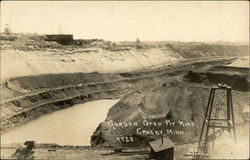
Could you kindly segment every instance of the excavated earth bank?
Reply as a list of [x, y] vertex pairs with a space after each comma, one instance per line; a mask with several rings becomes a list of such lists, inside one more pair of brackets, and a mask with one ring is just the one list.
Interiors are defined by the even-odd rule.
[[[19, 42], [4, 42], [1, 46], [1, 132], [16, 126], [50, 112], [68, 107], [91, 100], [107, 98], [122, 98], [124, 95], [133, 93], [136, 90], [142, 88], [146, 89], [166, 82], [170, 79], [179, 77], [191, 70], [207, 70], [207, 66], [220, 64], [225, 62], [229, 62], [237, 56], [247, 55], [248, 46], [203, 44], [201, 43], [181, 43], [165, 45], [159, 44], [140, 49], [136, 49], [130, 46], [130, 49], [123, 50], [119, 49], [115, 50], [96, 48], [85, 48], [70, 46], [59, 46], [57, 50], [53, 45], [46, 42], [46, 47], [44, 48], [43, 42], [38, 41], [32, 42], [21, 39]], [[34, 44], [38, 45], [34, 48]]]
[[[109, 110], [106, 120], [99, 125], [91, 138], [91, 144], [95, 146], [96, 145], [107, 146], [111, 145], [116, 146], [146, 146], [150, 141], [161, 138], [163, 136], [169, 137], [174, 143], [178, 144], [189, 143], [197, 140], [200, 133], [203, 121], [210, 90], [211, 87], [215, 86], [219, 83], [223, 83], [232, 86], [233, 96], [234, 110], [236, 125], [243, 124], [249, 121], [249, 101], [250, 95], [249, 66], [243, 66], [240, 67], [236, 66], [232, 67], [226, 61], [224, 64], [207, 66], [207, 70], [199, 70], [199, 69], [187, 72], [184, 76], [174, 80], [170, 80], [160, 85], [144, 89], [138, 90], [125, 96]], [[215, 106], [217, 105], [224, 106], [220, 114], [225, 117], [226, 113], [226, 96], [225, 92], [219, 91], [215, 98]], [[174, 123], [176, 125], [170, 125]], [[233, 61], [238, 61], [238, 59]]]
[[[0, 86], [1, 94], [1, 133], [9, 129], [45, 114], [91, 100], [110, 98], [120, 98], [121, 100], [110, 109], [106, 120], [99, 125], [91, 139], [92, 146], [123, 146], [132, 147], [145, 146], [148, 142], [162, 136], [156, 135], [139, 135], [135, 132], [137, 128], [150, 131], [151, 127], [139, 126], [113, 130], [108, 124], [110, 120], [114, 122], [131, 121], [140, 124], [144, 120], [155, 122], [170, 120], [175, 121], [191, 122], [195, 126], [187, 127], [171, 127], [171, 129], [184, 132], [185, 134], [172, 134], [166, 135], [174, 142], [180, 144], [193, 142], [199, 134], [209, 92], [209, 88], [220, 81], [233, 86], [233, 98], [235, 106], [237, 123], [243, 123], [249, 120], [247, 108], [249, 104], [249, 69], [241, 69], [233, 67], [224, 69], [226, 64], [231, 64], [232, 60], [240, 56], [248, 55], [248, 46], [207, 44], [199, 43], [175, 43], [167, 45], [151, 46], [141, 49], [132, 48], [123, 50], [119, 49], [114, 50], [95, 48], [84, 48], [72, 46], [61, 46], [57, 44], [55, 49], [50, 43], [38, 42], [32, 43], [22, 40], [17, 43], [8, 42], [1, 44], [1, 82]], [[89, 160], [101, 152], [83, 151], [81, 147], [71, 148], [67, 146], [65, 155], [70, 156], [73, 151], [80, 150]], [[122, 143], [116, 141], [116, 136], [132, 136], [134, 141]], [[38, 158], [43, 158], [51, 155], [46, 145], [44, 150], [36, 152]], [[159, 126], [152, 129], [170, 129]], [[221, 103], [226, 102], [220, 97]], [[101, 153], [99, 158], [104, 158]]]
[[[179, 76], [198, 66], [200, 67], [200, 62], [189, 64], [191, 63], [181, 65], [177, 68], [165, 68], [157, 70], [144, 72], [118, 73], [120, 74], [108, 73], [82, 73], [60, 74], [51, 74], [36, 76], [17, 77], [17, 78], [10, 79], [1, 84], [1, 91], [2, 95], [1, 106], [1, 130], [3, 131], [7, 129], [23, 123], [47, 113], [60, 109], [66, 108], [78, 103], [81, 103], [92, 100], [110, 98], [121, 98], [122, 96], [139, 88], [153, 86], [157, 84], [161, 84], [171, 78]], [[216, 62], [205, 62], [209, 64], [216, 64]], [[217, 63], [221, 63], [222, 59], [219, 59]]]
[[[144, 146], [154, 139], [158, 139], [163, 135], [155, 132], [163, 130], [165, 136], [169, 137], [174, 143], [187, 143], [192, 142], [197, 138], [200, 133], [209, 94], [209, 87], [202, 87], [197, 85], [185, 83], [178, 80], [174, 80], [164, 84], [147, 89], [136, 91], [127, 95], [110, 109], [106, 120], [99, 125], [92, 137], [92, 145], [104, 145]], [[249, 105], [249, 92], [241, 92], [233, 90], [233, 95], [235, 115], [237, 124], [243, 123], [249, 120], [247, 109]], [[226, 97], [223, 98], [223, 91], [216, 96], [216, 100], [221, 104], [225, 106], [226, 104]], [[133, 140], [121, 143], [120, 144], [116, 137], [133, 137]], [[179, 125], [165, 125], [167, 121], [175, 122], [175, 124], [179, 124], [183, 122], [187, 122], [187, 126]], [[137, 122], [137, 125], [125, 126], [123, 122]], [[149, 125], [150, 122], [162, 122], [163, 125]], [[226, 110], [223, 110], [223, 114], [225, 115]], [[123, 123], [121, 126], [119, 122]]]

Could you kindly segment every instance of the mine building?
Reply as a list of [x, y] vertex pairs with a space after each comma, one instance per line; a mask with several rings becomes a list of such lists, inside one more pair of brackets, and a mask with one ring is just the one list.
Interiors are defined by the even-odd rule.
[[149, 159], [160, 160], [173, 160], [174, 158], [174, 143], [168, 138], [163, 138], [156, 140], [149, 143], [151, 149], [151, 153], [150, 154]]
[[46, 35], [45, 41], [55, 41], [60, 44], [67, 45], [69, 45], [73, 43], [73, 35], [71, 34], [53, 34], [49, 35]]

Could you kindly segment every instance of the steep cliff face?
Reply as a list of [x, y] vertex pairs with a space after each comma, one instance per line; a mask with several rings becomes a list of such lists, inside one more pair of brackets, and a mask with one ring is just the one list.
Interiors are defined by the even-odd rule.
[[[173, 66], [178, 62], [182, 62], [188, 60], [206, 59], [220, 57], [232, 57], [244, 55], [247, 55], [248, 51], [248, 46], [228, 45], [221, 45], [197, 43], [186, 43], [168, 44], [167, 42], [162, 44], [147, 46], [146, 48], [138, 49], [130, 47], [129, 49], [121, 49], [121, 47], [116, 50], [112, 50], [101, 48], [91, 47], [93, 48], [87, 48], [72, 46], [61, 46], [64, 48], [37, 48], [30, 49], [30, 46], [36, 46], [34, 44], [23, 41], [21, 47], [17, 47], [16, 44], [8, 44], [12, 47], [4, 47], [4, 42], [1, 46], [1, 72], [1, 81], [11, 78], [23, 76], [46, 74], [71, 73], [82, 72], [129, 72], [138, 70], [144, 71], [146, 69], [150, 69], [168, 65]], [[46, 44], [47, 47], [54, 46], [51, 44]]]

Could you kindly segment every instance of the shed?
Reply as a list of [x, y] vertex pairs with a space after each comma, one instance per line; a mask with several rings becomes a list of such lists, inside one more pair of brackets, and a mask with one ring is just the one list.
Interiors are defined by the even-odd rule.
[[52, 34], [50, 35], [46, 35], [46, 36], [45, 40], [48, 41], [55, 41], [59, 43], [64, 45], [68, 45], [72, 43], [73, 41], [73, 35], [71, 34]]
[[149, 143], [150, 145], [151, 151], [150, 158], [152, 158], [156, 160], [173, 160], [174, 158], [174, 143], [168, 138], [163, 138], [156, 140]]
[[24, 145], [28, 146], [26, 147], [28, 150], [32, 150], [33, 149], [35, 145], [35, 141], [26, 141], [25, 140]]

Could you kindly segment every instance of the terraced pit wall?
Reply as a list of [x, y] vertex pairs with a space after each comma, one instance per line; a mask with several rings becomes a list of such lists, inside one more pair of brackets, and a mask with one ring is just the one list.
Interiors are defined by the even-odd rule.
[[[38, 74], [33, 75], [34, 70], [29, 74], [33, 76], [25, 75], [14, 77], [10, 77], [1, 82], [1, 131], [4, 131], [17, 125], [19, 125], [44, 114], [68, 107], [78, 103], [81, 103], [92, 100], [108, 98], [120, 98], [126, 94], [142, 87], [148, 87], [163, 83], [171, 78], [175, 78], [197, 68], [201, 68], [207, 64], [212, 64], [212, 65], [233, 59], [237, 55], [242, 55], [246, 50], [245, 46], [243, 48], [236, 47], [237, 54], [231, 52], [219, 54], [215, 57], [213, 57], [215, 50], [212, 55], [200, 53], [195, 55], [203, 55], [198, 58], [192, 55], [191, 58], [186, 58], [189, 56], [183, 56], [184, 53], [170, 53], [175, 54], [171, 57], [180, 57], [180, 60], [165, 64], [162, 60], [157, 66], [159, 67], [149, 69], [139, 68], [137, 72], [130, 68], [132, 70], [130, 71], [123, 70], [123, 73], [118, 73], [113, 70], [108, 73], [99, 73], [98, 67], [94, 69], [98, 71], [91, 73], [82, 73], [76, 72], [81, 68], [72, 69], [67, 73], [54, 74], [55, 69], [51, 68], [51, 73], [36, 72]], [[67, 70], [68, 62], [57, 62]], [[25, 55], [30, 52], [17, 51], [20, 56]], [[127, 61], [131, 60], [131, 58], [123, 57], [121, 52], [119, 52], [119, 55]], [[59, 56], [63, 58], [74, 57], [74, 53], [69, 56], [65, 55]], [[117, 65], [121, 61], [112, 60], [116, 62], [109, 62], [113, 65]], [[110, 58], [117, 52], [111, 52], [108, 58]], [[1, 52], [1, 56], [9, 52], [8, 49], [5, 53]], [[42, 56], [40, 55], [34, 55], [34, 53], [29, 53], [33, 56]], [[153, 54], [150, 52], [145, 52], [145, 54]], [[23, 61], [32, 61], [32, 59], [30, 60], [24, 59]], [[45, 54], [52, 54], [50, 51]], [[124, 64], [123, 67], [125, 67], [129, 64]], [[65, 70], [62, 67], [60, 71]], [[91, 65], [96, 64], [92, 62]], [[87, 53], [82, 53], [83, 55]]]

